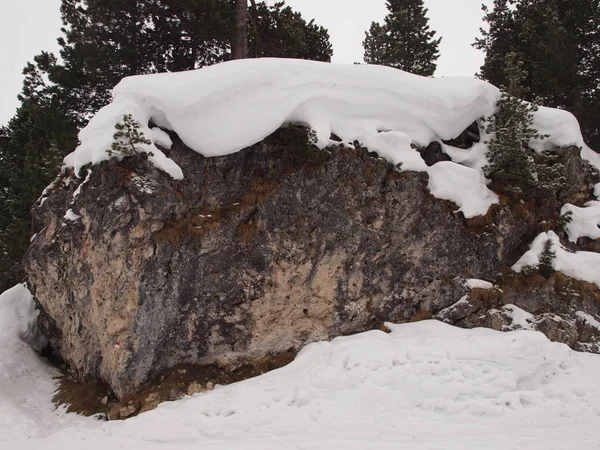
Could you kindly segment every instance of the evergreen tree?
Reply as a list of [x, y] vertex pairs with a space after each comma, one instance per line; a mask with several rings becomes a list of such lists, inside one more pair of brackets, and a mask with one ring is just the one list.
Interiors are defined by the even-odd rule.
[[139, 131], [141, 125], [136, 121], [134, 120], [131, 114], [127, 114], [123, 116], [123, 120], [115, 125], [116, 132], [113, 136], [114, 141], [113, 142], [110, 149], [107, 149], [107, 153], [111, 156], [133, 156], [141, 152], [139, 144], [150, 145], [152, 142], [145, 137], [143, 132]]
[[158, 51], [154, 58], [154, 67], [157, 72], [191, 70], [215, 64], [230, 59], [230, 43], [235, 31], [236, 10], [233, 0], [148, 0], [147, 7], [150, 12], [149, 19], [153, 25], [153, 30], [150, 34], [150, 39], [158, 46]]
[[423, 76], [432, 76], [436, 68], [436, 61], [439, 57], [439, 46], [441, 39], [434, 39], [436, 32], [429, 29], [427, 11], [422, 0], [389, 0], [385, 3], [389, 12], [385, 18], [383, 25], [373, 22], [363, 43], [365, 63], [385, 65]]
[[[61, 91], [60, 95], [77, 117], [79, 126], [84, 125], [91, 115], [110, 101], [112, 88], [124, 77], [138, 74], [195, 69], [230, 59], [232, 39], [236, 28], [236, 0], [150, 0], [143, 2], [132, 0], [62, 0], [63, 37], [59, 38], [61, 62], [50, 55], [40, 68]], [[262, 2], [257, 4], [253, 2], [253, 14], [249, 19], [251, 23], [252, 57], [272, 56], [324, 60], [330, 60], [332, 52], [327, 31], [311, 22], [307, 24], [300, 14], [280, 2], [271, 7]]]
[[52, 64], [45, 68], [51, 81], [62, 89], [62, 97], [69, 102], [71, 111], [76, 112], [82, 126], [99, 109], [110, 101], [112, 88], [125, 76], [154, 72], [157, 68], [154, 59], [159, 49], [155, 37], [149, 9], [151, 2], [140, 2], [132, 0], [62, 0], [61, 13], [64, 26], [61, 30], [64, 36], [59, 38], [61, 62]]
[[553, 243], [551, 239], [544, 240], [544, 246], [540, 255], [538, 269], [541, 275], [547, 278], [555, 272], [553, 262], [556, 257], [556, 253], [553, 249]]
[[497, 103], [495, 113], [487, 120], [486, 132], [493, 137], [488, 143], [489, 150], [487, 154], [488, 165], [485, 169], [488, 176], [507, 191], [520, 195], [534, 183], [534, 160], [528, 145], [531, 140], [540, 137], [538, 132], [533, 127], [533, 115], [537, 108], [533, 105], [520, 99], [526, 90], [521, 86], [526, 74], [523, 68], [523, 64], [514, 53], [509, 53], [506, 57], [506, 74], [508, 84], [505, 88], [500, 99]]
[[31, 216], [30, 209], [45, 188], [56, 176], [63, 158], [68, 153], [74, 150], [76, 143], [76, 128], [74, 122], [65, 119], [66, 115], [56, 97], [49, 99], [48, 103], [42, 103], [39, 98], [31, 97], [25, 99], [8, 125], [0, 129], [0, 209], [1, 213], [0, 218], [0, 292], [22, 280], [21, 267], [21, 259], [29, 244]]
[[280, 57], [330, 62], [333, 53], [329, 35], [326, 29], [315, 24], [314, 19], [307, 23], [300, 13], [296, 12], [282, 1], [270, 6], [263, 2], [257, 4], [253, 2], [250, 16], [249, 55], [253, 57]]
[[484, 15], [483, 21], [487, 24], [489, 29], [481, 28], [482, 38], [477, 38], [473, 46], [485, 52], [485, 63], [480, 69], [479, 76], [497, 86], [505, 85], [505, 59], [507, 54], [515, 51], [516, 45], [514, 41], [517, 37], [513, 6], [516, 0], [494, 0], [492, 11], [483, 3], [482, 8]]
[[564, 0], [494, 0], [494, 6], [491, 11], [484, 6], [484, 21], [488, 23], [490, 30], [482, 30], [482, 38], [476, 40], [475, 47], [485, 51], [486, 58], [479, 75], [497, 86], [506, 84], [504, 65], [505, 56], [509, 53], [517, 53], [523, 62], [527, 75], [523, 82], [528, 89], [524, 98], [531, 101], [537, 98], [548, 106], [566, 109], [575, 114], [581, 125], [584, 138], [593, 148], [600, 149], [600, 124], [597, 119], [600, 114], [600, 38], [600, 0], [579, 0], [575, 2]]

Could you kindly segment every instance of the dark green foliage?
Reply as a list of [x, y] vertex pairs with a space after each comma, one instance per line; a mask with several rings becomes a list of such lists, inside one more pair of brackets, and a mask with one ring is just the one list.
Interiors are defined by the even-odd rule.
[[487, 142], [489, 149], [487, 155], [489, 165], [485, 168], [487, 176], [494, 181], [496, 190], [520, 198], [526, 198], [550, 200], [556, 198], [556, 194], [565, 187], [564, 168], [558, 159], [558, 155], [553, 151], [535, 152], [528, 146], [531, 140], [543, 140], [546, 136], [541, 135], [533, 126], [533, 120], [537, 105], [520, 100], [528, 90], [522, 85], [526, 75], [523, 64], [514, 53], [508, 53], [506, 57], [505, 67], [507, 85], [504, 89], [493, 116], [486, 121], [486, 132], [493, 137]]
[[529, 276], [534, 274], [535, 273], [537, 268], [534, 266], [528, 265], [526, 265], [521, 267], [520, 272], [522, 274], [525, 276]]
[[475, 47], [485, 51], [486, 57], [479, 76], [498, 86], [506, 85], [505, 58], [508, 53], [516, 53], [522, 61], [526, 76], [523, 83], [528, 89], [523, 98], [528, 101], [539, 100], [548, 106], [566, 109], [575, 114], [581, 125], [584, 138], [594, 148], [600, 148], [600, 124], [597, 119], [600, 113], [600, 0], [579, 0], [575, 2], [564, 0], [495, 0], [492, 11], [484, 6], [484, 20], [489, 26], [489, 30], [482, 30], [482, 38], [476, 40]]
[[559, 156], [556, 151], [544, 151], [542, 152], [534, 152], [532, 157], [534, 162], [533, 170], [534, 182], [532, 186], [532, 190], [529, 194], [535, 198], [556, 198], [556, 194], [566, 188], [565, 167], [559, 160]]
[[113, 136], [114, 141], [112, 144], [110, 149], [107, 149], [107, 153], [111, 156], [132, 156], [141, 152], [138, 144], [150, 145], [151, 141], [145, 138], [143, 132], [139, 132], [140, 124], [134, 120], [131, 114], [127, 114], [123, 116], [123, 120], [115, 125], [116, 130], [117, 130]]
[[282, 57], [330, 62], [333, 52], [328, 33], [326, 29], [315, 24], [313, 19], [307, 23], [302, 17], [300, 13], [294, 11], [281, 0], [272, 6], [268, 6], [263, 2], [257, 4], [250, 9], [249, 57]]
[[373, 22], [363, 43], [365, 52], [364, 57], [365, 62], [393, 67], [412, 73], [425, 76], [432, 76], [436, 68], [436, 62], [439, 57], [439, 46], [441, 39], [434, 39], [436, 32], [429, 29], [427, 14], [428, 10], [424, 7], [423, 0], [388, 0], [386, 4], [389, 14], [385, 17], [383, 25]]
[[535, 185], [537, 180], [534, 153], [528, 146], [530, 140], [543, 138], [533, 126], [533, 115], [537, 107], [520, 99], [525, 91], [522, 85], [525, 74], [523, 66], [514, 53], [509, 53], [506, 58], [507, 85], [496, 105], [496, 111], [486, 122], [486, 132], [493, 137], [488, 143], [489, 150], [487, 156], [489, 165], [485, 168], [487, 175], [507, 192], [521, 196]]
[[22, 280], [21, 275], [21, 258], [28, 246], [30, 234], [30, 209], [43, 190], [57, 175], [63, 157], [74, 149], [76, 144], [75, 124], [65, 119], [65, 115], [55, 98], [46, 98], [47, 102], [29, 96], [22, 104], [9, 124], [0, 130], [0, 212], [0, 288], [0, 292]]
[[573, 215], [572, 211], [567, 211], [566, 213], [560, 216], [557, 220], [557, 225], [563, 228], [564, 228], [570, 223], [573, 221]]
[[486, 5], [482, 5], [482, 9], [484, 13], [484, 20], [490, 29], [480, 28], [482, 38], [477, 38], [473, 46], [485, 52], [485, 62], [480, 71], [479, 76], [484, 79], [498, 86], [505, 85], [505, 59], [507, 54], [513, 52], [516, 46], [515, 42], [516, 36], [516, 27], [513, 10], [510, 6], [514, 4], [514, 0], [494, 0], [493, 8], [490, 10]]
[[556, 253], [553, 249], [553, 244], [552, 240], [548, 239], [544, 242], [543, 250], [540, 255], [538, 269], [541, 275], [545, 277], [549, 277], [554, 273], [553, 262], [556, 257]]
[[43, 52], [24, 68], [24, 80], [22, 93], [19, 97], [21, 104], [15, 115], [6, 126], [0, 128], [0, 212], [0, 292], [22, 280], [21, 269], [21, 258], [28, 246], [31, 226], [30, 209], [45, 187], [57, 176], [63, 157], [75, 149], [77, 142], [77, 127], [75, 118], [69, 112], [60, 87], [47, 83], [44, 73], [49, 66], [56, 63], [56, 59], [50, 54]]
[[235, 12], [233, 0], [152, 0], [145, 2], [150, 13], [148, 18], [154, 26], [150, 38], [158, 48], [156, 54], [152, 56], [154, 68], [156, 72], [189, 70], [211, 65], [230, 59], [230, 43], [235, 31]]
[[[61, 10], [64, 24], [63, 31], [64, 37], [59, 38], [61, 63], [54, 58], [43, 66], [43, 70], [61, 90], [61, 96], [67, 101], [82, 125], [99, 109], [110, 101], [112, 88], [124, 77], [139, 74], [196, 69], [230, 59], [231, 39], [235, 30], [235, 13], [233, 0], [150, 0], [142, 2], [131, 0], [63, 0]], [[260, 1], [252, 10], [250, 16], [250, 57], [284, 57], [330, 61], [332, 52], [328, 31], [312, 22], [306, 23], [300, 14], [280, 2], [271, 7]]]

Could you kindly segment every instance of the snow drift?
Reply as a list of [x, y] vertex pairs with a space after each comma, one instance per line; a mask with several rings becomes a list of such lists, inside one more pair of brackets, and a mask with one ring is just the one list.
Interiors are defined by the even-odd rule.
[[[152, 143], [140, 145], [140, 150], [151, 153], [149, 160], [178, 180], [184, 176], [180, 167], [156, 147], [170, 147], [170, 138], [158, 128], [150, 128], [149, 123], [176, 132], [187, 146], [205, 156], [217, 156], [231, 154], [260, 141], [287, 123], [307, 125], [316, 132], [316, 146], [323, 148], [329, 145], [332, 132], [348, 144], [358, 141], [395, 164], [402, 164], [402, 170], [427, 171], [433, 180], [431, 184], [433, 195], [456, 202], [467, 217], [485, 213], [490, 205], [497, 202], [497, 197], [486, 188], [484, 176], [466, 171], [452, 162], [443, 169], [429, 169], [412, 145], [427, 146], [430, 142], [455, 138], [473, 122], [492, 114], [500, 93], [497, 88], [483, 81], [469, 78], [425, 78], [383, 66], [341, 65], [309, 61], [278, 59], [251, 59], [225, 63], [189, 72], [148, 75], [125, 78], [114, 89], [112, 103], [99, 111], [80, 135], [81, 146], [65, 158], [65, 165], [78, 171], [82, 166], [108, 159], [107, 149], [111, 146], [116, 124], [128, 113], [141, 124], [141, 130]], [[600, 159], [584, 145], [576, 118], [564, 111], [541, 108], [536, 115], [536, 126], [551, 138], [531, 144], [540, 150], [549, 145], [578, 145], [586, 155], [600, 165]], [[463, 179], [462, 184], [451, 190], [439, 188], [453, 185], [455, 179]], [[483, 144], [476, 149], [480, 156], [486, 151]], [[480, 158], [474, 168], [479, 171], [483, 164]]]

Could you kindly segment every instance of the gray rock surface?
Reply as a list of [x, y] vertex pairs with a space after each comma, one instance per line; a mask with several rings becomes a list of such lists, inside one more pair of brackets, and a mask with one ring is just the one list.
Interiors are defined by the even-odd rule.
[[438, 312], [433, 318], [465, 328], [486, 327], [500, 331], [531, 330], [542, 332], [552, 341], [564, 343], [576, 350], [596, 353], [600, 353], [600, 293], [597, 287], [588, 283], [570, 279], [558, 272], [546, 279], [537, 273], [527, 276], [512, 274], [510, 279], [505, 281], [503, 286], [488, 290], [465, 288], [465, 294], [454, 304]]
[[[39, 322], [54, 352], [67, 362], [77, 376], [103, 379], [119, 397], [135, 392], [170, 368], [184, 364], [214, 364], [233, 369], [256, 358], [298, 350], [307, 343], [379, 327], [384, 321], [403, 322], [440, 313], [466, 294], [462, 278], [493, 279], [531, 239], [537, 225], [527, 214], [499, 205], [482, 221], [466, 221], [453, 204], [430, 196], [425, 173], [399, 173], [389, 164], [368, 156], [366, 150], [334, 147], [322, 152], [307, 144], [305, 130], [291, 128], [279, 131], [261, 143], [230, 156], [206, 159], [177, 142], [169, 154], [184, 170], [185, 180], [175, 181], [139, 156], [106, 162], [92, 168], [88, 182], [67, 174], [34, 212], [36, 234], [25, 262], [30, 285], [42, 312]], [[443, 319], [466, 326], [477, 325], [469, 317], [486, 313], [480, 306], [471, 311]], [[533, 310], [540, 304], [524, 295], [521, 300], [506, 299]], [[64, 218], [68, 208], [82, 218], [73, 222]]]

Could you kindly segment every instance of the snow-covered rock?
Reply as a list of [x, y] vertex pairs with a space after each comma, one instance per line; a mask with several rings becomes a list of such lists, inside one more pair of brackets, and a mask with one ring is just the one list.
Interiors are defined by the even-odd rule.
[[[284, 125], [289, 123], [305, 125], [314, 130], [316, 146], [323, 149], [331, 143], [333, 133], [348, 145], [357, 141], [404, 170], [425, 171], [429, 174], [431, 191], [434, 196], [456, 202], [467, 218], [485, 214], [490, 205], [497, 202], [497, 197], [487, 189], [481, 169], [485, 163], [486, 144], [482, 142], [467, 156], [458, 155], [450, 146], [444, 146], [447, 152], [473, 171], [450, 162], [429, 169], [414, 146], [426, 147], [430, 142], [454, 139], [476, 121], [492, 114], [500, 93], [497, 88], [481, 80], [469, 78], [428, 78], [381, 66], [333, 64], [309, 61], [264, 58], [233, 61], [188, 72], [125, 77], [114, 89], [112, 103], [100, 110], [81, 132], [79, 148], [65, 158], [65, 166], [74, 167], [76, 173], [86, 164], [108, 160], [115, 126], [127, 114], [131, 114], [150, 143], [138, 145], [140, 151], [148, 152], [150, 161], [176, 179], [182, 179], [184, 174], [181, 168], [157, 147], [170, 148], [170, 137], [150, 123], [175, 132], [188, 147], [205, 156], [221, 156], [237, 152], [262, 140]], [[530, 144], [541, 151], [549, 146], [582, 146], [582, 156], [600, 168], [600, 158], [584, 144], [576, 119], [569, 112], [541, 107], [535, 116], [535, 126], [549, 138]]]

